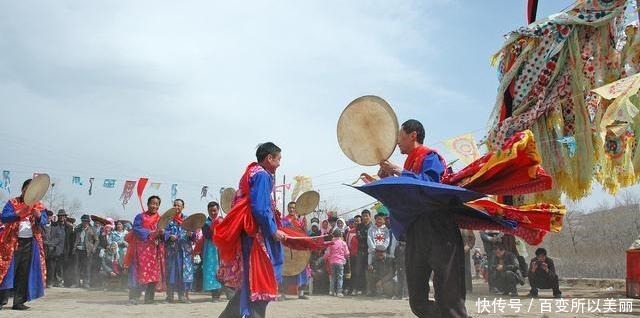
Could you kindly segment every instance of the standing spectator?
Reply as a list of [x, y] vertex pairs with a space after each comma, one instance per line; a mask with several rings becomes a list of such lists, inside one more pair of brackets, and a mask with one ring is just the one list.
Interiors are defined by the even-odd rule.
[[[385, 216], [382, 212], [375, 215], [375, 224], [369, 228], [367, 244], [368, 244], [368, 275], [372, 275], [373, 264], [375, 256], [378, 251], [383, 251], [385, 254], [385, 260], [387, 257], [386, 252], [391, 240], [391, 235], [389, 230], [385, 224]], [[373, 296], [376, 286], [368, 284], [367, 296]], [[372, 279], [368, 279], [369, 283], [373, 281]]]
[[331, 269], [331, 274], [329, 278], [329, 295], [334, 295], [338, 297], [343, 297], [343, 279], [344, 267], [350, 254], [347, 245], [342, 238], [342, 230], [338, 228], [335, 228], [332, 237], [332, 244], [326, 249], [325, 258]]
[[461, 230], [461, 234], [463, 239], [464, 249], [465, 273], [465, 285], [467, 293], [471, 293], [473, 288], [472, 282], [471, 265], [471, 254], [470, 256], [471, 251], [475, 245], [476, 238], [474, 232], [471, 230]]
[[518, 296], [516, 285], [519, 283], [524, 283], [518, 272], [519, 266], [515, 255], [511, 252], [507, 252], [503, 244], [497, 244], [495, 250], [494, 264], [491, 268], [489, 278], [492, 282], [492, 285], [499, 291], [503, 293], [503, 295]]
[[559, 279], [555, 269], [554, 263], [552, 259], [547, 257], [547, 251], [543, 248], [538, 248], [535, 253], [536, 257], [531, 260], [529, 271], [529, 281], [531, 288], [531, 290], [528, 296], [533, 297], [538, 297], [538, 289], [553, 289], [553, 298], [561, 298], [562, 294], [559, 288]]
[[356, 227], [357, 231], [356, 232], [358, 252], [355, 262], [355, 268], [352, 267], [352, 273], [354, 281], [354, 294], [359, 295], [366, 292], [367, 286], [367, 281], [366, 277], [368, 269], [368, 232], [372, 224], [370, 211], [365, 209], [361, 213], [362, 222]]
[[53, 217], [53, 212], [46, 209], [42, 211], [47, 214], [47, 222], [43, 229], [42, 235], [45, 255], [46, 265], [47, 270], [46, 281], [46, 288], [50, 288], [52, 283], [52, 278], [50, 274], [51, 254], [51, 241], [50, 243], [52, 222], [54, 222]]
[[58, 226], [63, 227], [65, 232], [64, 248], [62, 258], [62, 266], [61, 270], [63, 283], [63, 287], [72, 287], [77, 280], [75, 265], [75, 235], [73, 222], [69, 219], [65, 210], [61, 208], [58, 212]]
[[62, 260], [65, 249], [65, 236], [66, 238], [65, 224], [56, 220], [52, 225], [51, 225], [47, 239], [47, 248], [48, 252], [47, 257], [47, 286], [53, 285], [55, 287], [60, 287], [62, 280], [62, 265], [63, 260]]
[[408, 297], [408, 292], [406, 276], [405, 258], [406, 248], [406, 242], [404, 237], [400, 237], [402, 238], [396, 239], [397, 243], [394, 252], [395, 267], [396, 273], [397, 281], [394, 298], [400, 300]]
[[205, 224], [202, 228], [202, 231], [204, 240], [202, 254], [203, 291], [207, 292], [211, 292], [212, 302], [218, 301], [221, 295], [222, 283], [218, 280], [216, 276], [219, 266], [219, 259], [217, 247], [213, 243], [212, 238], [215, 232], [215, 227], [223, 220], [218, 215], [220, 206], [217, 202], [212, 201], [207, 204], [208, 213], [208, 217]]
[[345, 234], [348, 230], [348, 228], [344, 219], [342, 218], [338, 218], [336, 222], [336, 226], [334, 229], [335, 231], [335, 228], [339, 229], [341, 232], [341, 237], [344, 237]]
[[345, 266], [345, 278], [343, 286], [344, 294], [350, 295], [354, 292], [354, 288], [356, 279], [355, 268], [355, 261], [358, 253], [358, 249], [357, 228], [361, 222], [361, 215], [357, 215], [349, 222], [345, 235], [345, 241], [349, 249], [350, 255], [349, 259], [347, 259], [347, 263]]
[[90, 216], [86, 214], [81, 216], [81, 224], [76, 227], [75, 231], [75, 261], [77, 277], [77, 286], [80, 287], [90, 288], [91, 284], [91, 279], [93, 256], [97, 247], [99, 238], [94, 229], [90, 224]]
[[481, 240], [482, 240], [485, 252], [488, 258], [488, 274], [489, 288], [490, 292], [495, 293], [499, 292], [496, 287], [497, 286], [493, 286], [493, 281], [491, 278], [491, 268], [493, 268], [495, 263], [494, 261], [495, 257], [495, 250], [497, 245], [502, 243], [503, 232], [487, 230], [481, 233]]
[[476, 278], [480, 278], [481, 268], [481, 264], [483, 257], [481, 253], [479, 248], [475, 248], [474, 254], [473, 254], [472, 258], [475, 270], [475, 276]]

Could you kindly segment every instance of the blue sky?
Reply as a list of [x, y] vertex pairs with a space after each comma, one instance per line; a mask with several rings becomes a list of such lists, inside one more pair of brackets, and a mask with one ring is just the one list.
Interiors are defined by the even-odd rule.
[[[82, 202], [84, 212], [133, 215], [139, 206], [134, 198], [124, 211], [118, 201], [123, 181], [145, 176], [164, 185], [157, 192], [148, 189], [144, 195], [160, 194], [168, 205], [170, 183], [177, 183], [187, 211], [203, 211], [207, 200], [199, 200], [200, 187], [207, 184], [214, 195], [221, 186], [235, 186], [246, 164], [252, 160], [257, 143], [271, 140], [283, 147], [283, 162], [277, 178], [308, 175], [321, 193], [323, 204], [339, 207], [343, 211], [363, 205], [373, 200], [341, 184], [353, 181], [362, 172], [375, 173], [375, 169], [355, 166], [339, 151], [334, 128], [342, 110], [352, 99], [369, 93], [381, 96], [392, 104], [401, 122], [412, 117], [421, 120], [427, 128], [427, 143], [441, 149], [439, 141], [472, 131], [480, 139], [494, 103], [498, 80], [488, 60], [503, 45], [503, 35], [525, 24], [525, 1], [436, 1], [305, 1], [207, 2], [109, 1], [3, 2], [0, 6], [0, 46], [0, 98], [5, 119], [0, 134], [0, 141], [9, 151], [0, 158], [0, 168], [13, 172], [13, 190], [34, 171], [50, 173], [57, 182], [59, 191]], [[571, 1], [540, 1], [539, 18], [568, 7]], [[119, 179], [115, 189], [102, 189], [103, 178]], [[94, 196], [87, 196], [87, 178], [96, 177]], [[72, 175], [85, 178], [85, 187], [71, 186]], [[585, 203], [588, 207], [607, 197], [597, 193]], [[404, 159], [396, 153], [392, 159], [399, 163]]]

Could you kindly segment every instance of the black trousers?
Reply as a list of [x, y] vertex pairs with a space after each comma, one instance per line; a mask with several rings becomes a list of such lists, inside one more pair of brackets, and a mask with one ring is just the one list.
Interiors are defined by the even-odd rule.
[[398, 281], [395, 287], [395, 293], [394, 293], [397, 298], [403, 298], [408, 295], [407, 286], [407, 279], [406, 270], [404, 264], [401, 264], [396, 266], [396, 272]]
[[75, 260], [75, 255], [66, 255], [62, 257], [62, 275], [64, 283], [63, 282], [64, 287], [71, 287], [78, 280], [76, 271]]
[[353, 290], [359, 290], [363, 292], [367, 292], [367, 279], [366, 275], [368, 271], [368, 253], [365, 251], [358, 251], [357, 255], [354, 258], [353, 256], [354, 262], [351, 269], [352, 271], [351, 275], [352, 285]]
[[[413, 313], [419, 317], [467, 317], [467, 312], [465, 306], [465, 279], [463, 241], [458, 227], [449, 211], [442, 211], [421, 216], [409, 226], [406, 235], [407, 241], [405, 259], [410, 306]], [[433, 275], [435, 305], [428, 301], [429, 289], [429, 279], [433, 271]]]
[[[224, 310], [220, 315], [219, 318], [242, 318], [240, 311], [240, 300], [241, 294], [240, 290], [236, 290], [235, 294], [227, 304], [226, 308]], [[268, 303], [267, 301], [257, 301], [249, 303], [250, 314], [249, 318], [266, 318], [266, 310]]]
[[57, 285], [61, 283], [63, 275], [63, 262], [61, 256], [50, 256], [47, 260], [47, 285], [53, 284]]
[[80, 287], [80, 280], [82, 280], [85, 285], [91, 285], [92, 265], [93, 261], [92, 260], [92, 256], [88, 254], [86, 250], [77, 250], [75, 255], [76, 259], [75, 263], [77, 278], [76, 276], [78, 287]]
[[472, 293], [473, 289], [472, 277], [471, 270], [471, 259], [470, 252], [468, 252], [464, 254], [464, 258], [465, 276], [465, 284], [466, 290], [468, 293]]
[[139, 299], [144, 289], [145, 293], [144, 302], [148, 304], [154, 302], [155, 297], [156, 283], [150, 283], [145, 285], [139, 286], [136, 288], [130, 288], [129, 293], [129, 300], [139, 300]]
[[538, 294], [538, 289], [552, 289], [554, 295], [558, 295], [562, 293], [559, 289], [559, 283], [557, 275], [544, 272], [540, 268], [535, 272], [530, 272], [528, 277], [531, 288], [531, 292], [534, 296]]
[[518, 284], [517, 272], [510, 271], [492, 271], [490, 277], [492, 281], [493, 286], [502, 292], [513, 292], [517, 291], [516, 285]]
[[[18, 238], [18, 247], [14, 254], [14, 293], [13, 306], [17, 306], [23, 304], [27, 301], [28, 279], [30, 271], [30, 267], [32, 259], [32, 246], [33, 238]], [[8, 301], [8, 296], [9, 290], [4, 290], [0, 295], [0, 305], [5, 305]]]

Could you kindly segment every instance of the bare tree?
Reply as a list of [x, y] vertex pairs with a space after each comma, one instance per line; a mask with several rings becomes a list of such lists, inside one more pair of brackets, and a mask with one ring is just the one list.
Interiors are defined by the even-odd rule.
[[632, 191], [629, 189], [622, 189], [615, 197], [616, 206], [629, 206], [637, 204], [640, 204], [640, 196], [636, 193]]
[[577, 243], [576, 237], [579, 231], [580, 224], [579, 219], [582, 214], [582, 211], [574, 209], [568, 209], [566, 214], [564, 218], [564, 223], [569, 231], [569, 236], [573, 250], [576, 255], [578, 254]]

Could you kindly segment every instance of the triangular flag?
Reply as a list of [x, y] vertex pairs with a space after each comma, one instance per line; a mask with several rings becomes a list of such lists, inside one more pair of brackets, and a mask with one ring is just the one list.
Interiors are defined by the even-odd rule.
[[148, 181], [148, 178], [141, 178], [143, 177], [139, 178], [137, 185], [137, 193], [141, 206], [143, 212], [144, 210], [144, 208], [142, 200], [142, 196], [145, 188]]
[[154, 189], [155, 190], [159, 190], [159, 189], [161, 185], [161, 183], [150, 183], [150, 187]]

